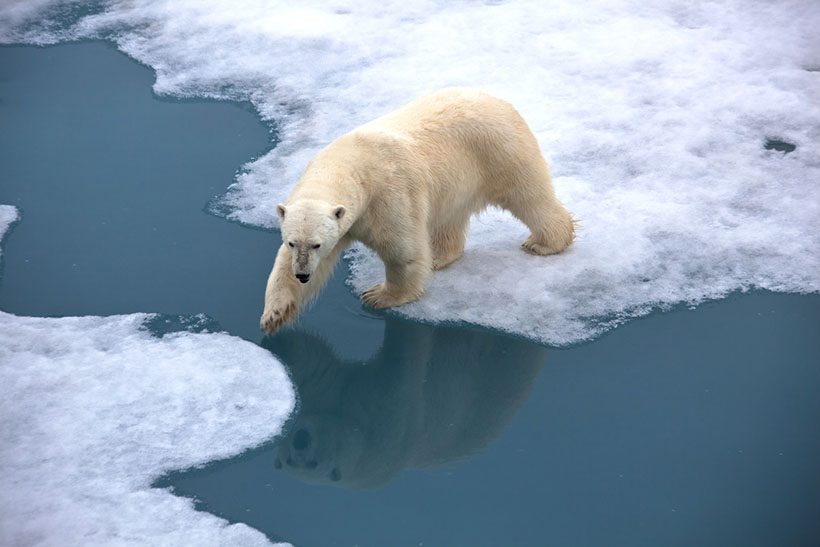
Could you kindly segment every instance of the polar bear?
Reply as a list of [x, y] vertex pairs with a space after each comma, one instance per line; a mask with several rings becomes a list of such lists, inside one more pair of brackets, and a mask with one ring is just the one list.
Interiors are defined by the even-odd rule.
[[421, 98], [385, 116], [361, 126], [335, 140], [310, 161], [286, 203], [277, 206], [283, 240], [267, 283], [264, 311], [260, 323], [263, 330], [272, 333], [296, 317], [301, 307], [325, 284], [342, 250], [357, 240], [374, 250], [385, 264], [386, 280], [362, 293], [363, 302], [376, 308], [397, 306], [419, 298], [432, 271], [447, 267], [462, 255], [470, 217], [490, 205], [508, 210], [532, 231], [521, 247], [530, 254], [547, 255], [563, 251], [574, 239], [573, 219], [555, 195], [547, 165], [534, 136], [517, 111], [507, 102], [476, 90], [452, 87]]

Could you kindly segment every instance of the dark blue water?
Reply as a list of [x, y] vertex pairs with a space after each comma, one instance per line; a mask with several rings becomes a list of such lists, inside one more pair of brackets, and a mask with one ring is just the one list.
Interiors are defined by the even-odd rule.
[[589, 344], [558, 351], [481, 328], [421, 325], [364, 309], [344, 287], [342, 266], [316, 305], [294, 329], [263, 339], [257, 327], [266, 277], [279, 241], [278, 234], [239, 226], [204, 213], [207, 202], [226, 187], [242, 164], [275, 144], [275, 137], [242, 105], [160, 99], [150, 93], [153, 74], [102, 43], [87, 43], [46, 48], [0, 47], [0, 202], [17, 205], [23, 218], [5, 241], [0, 309], [24, 315], [108, 314], [147, 310], [176, 316], [204, 312], [229, 332], [262, 344], [286, 362], [299, 391], [301, 407], [284, 437], [239, 457], [159, 479], [159, 483], [196, 500], [197, 507], [300, 545], [390, 546], [589, 545], [820, 545], [820, 296], [754, 293], [637, 320]]

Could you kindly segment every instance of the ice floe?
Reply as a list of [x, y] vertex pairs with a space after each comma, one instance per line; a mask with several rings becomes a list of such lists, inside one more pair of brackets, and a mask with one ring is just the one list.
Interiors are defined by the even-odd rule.
[[[144, 325], [154, 316], [143, 314], [103, 317], [33, 318], [0, 313], [0, 545], [100, 545], [123, 544], [177, 545], [270, 545], [265, 535], [243, 524], [231, 524], [208, 513], [196, 511], [191, 501], [150, 485], [163, 474], [239, 453], [276, 436], [294, 406], [294, 392], [283, 366], [265, 349], [224, 333], [175, 332], [157, 338]], [[0, 207], [0, 239], [16, 212], [13, 207]]]
[[[581, 223], [576, 244], [565, 254], [544, 259], [527, 256], [517, 248], [527, 233], [511, 216], [493, 210], [473, 222], [464, 259], [434, 276], [423, 299], [397, 311], [422, 320], [475, 322], [559, 346], [588, 339], [628, 318], [678, 303], [693, 303], [749, 288], [802, 292], [820, 290], [820, 34], [820, 4], [811, 0], [770, 3], [613, 0], [572, 3], [553, 1], [485, 2], [301, 2], [189, 0], [120, 0], [101, 3], [97, 13], [82, 14], [75, 3], [12, 3], [0, 32], [0, 41], [48, 42], [91, 37], [113, 40], [122, 51], [155, 68], [157, 93], [249, 100], [277, 131], [281, 142], [269, 153], [249, 163], [214, 209], [229, 218], [260, 226], [275, 226], [274, 204], [283, 199], [310, 157], [335, 137], [422, 94], [449, 85], [476, 86], [512, 101], [530, 124], [551, 164], [558, 194]], [[358, 292], [381, 276], [381, 266], [372, 254], [360, 249], [352, 252], [352, 285]], [[796, 146], [790, 153], [765, 148], [769, 138]]]

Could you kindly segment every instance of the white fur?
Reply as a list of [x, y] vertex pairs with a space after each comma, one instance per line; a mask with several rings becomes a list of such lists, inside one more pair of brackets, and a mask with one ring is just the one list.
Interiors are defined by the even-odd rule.
[[[571, 216], [555, 197], [548, 168], [532, 132], [511, 104], [475, 90], [447, 89], [419, 99], [394, 112], [358, 128], [331, 143], [311, 161], [285, 204], [278, 207], [284, 239], [268, 281], [261, 327], [271, 333], [297, 316], [301, 306], [323, 286], [342, 250], [356, 239], [374, 250], [385, 264], [386, 280], [362, 293], [363, 302], [377, 308], [396, 306], [418, 299], [432, 270], [444, 268], [462, 256], [470, 216], [491, 204], [508, 210], [531, 229], [531, 236], [521, 245], [528, 253], [544, 255], [560, 252], [573, 241], [574, 229]], [[297, 280], [296, 275], [310, 275], [307, 283]]]

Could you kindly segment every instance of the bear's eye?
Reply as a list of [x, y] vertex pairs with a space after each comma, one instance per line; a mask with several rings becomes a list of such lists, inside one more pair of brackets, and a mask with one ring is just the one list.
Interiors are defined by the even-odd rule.
[[294, 248], [294, 243], [292, 242], [288, 242], [288, 246], [291, 248]]
[[317, 249], [320, 248], [320, 244], [316, 244], [312, 246], [313, 249]]

